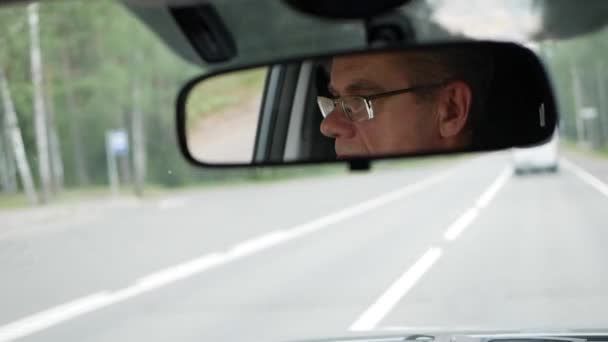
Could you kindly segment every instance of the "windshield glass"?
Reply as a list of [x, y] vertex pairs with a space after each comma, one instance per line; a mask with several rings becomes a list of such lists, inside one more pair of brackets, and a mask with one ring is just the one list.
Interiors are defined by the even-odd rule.
[[[175, 135], [175, 96], [185, 81], [203, 72], [202, 68], [179, 57], [120, 2], [77, 0], [0, 7], [0, 330], [0, 342], [18, 339], [52, 341], [233, 341], [247, 339], [258, 341], [296, 340], [353, 334], [422, 333], [465, 331], [555, 331], [608, 328], [608, 248], [608, 61], [608, 28], [566, 40], [549, 39], [527, 44], [542, 58], [551, 78], [560, 108], [559, 130], [551, 141], [541, 147], [485, 153], [419, 158], [374, 163], [371, 172], [349, 172], [343, 164], [282, 168], [202, 169], [189, 165], [180, 154]], [[197, 139], [203, 144], [211, 135], [223, 135], [230, 146], [233, 123], [245, 120], [256, 128], [256, 117], [242, 116], [243, 98], [254, 109], [263, 104], [254, 86], [264, 87], [271, 71], [262, 68], [242, 78], [230, 78], [213, 89], [205, 109], [214, 120]], [[440, 1], [428, 2], [442, 10], [434, 19], [468, 17]], [[502, 7], [499, 17], [538, 11], [531, 1], [521, 8]], [[504, 39], [504, 27], [486, 38]]]

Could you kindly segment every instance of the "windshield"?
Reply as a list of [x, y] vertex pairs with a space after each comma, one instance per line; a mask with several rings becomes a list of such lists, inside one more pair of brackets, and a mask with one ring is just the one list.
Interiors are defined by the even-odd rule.
[[[75, 0], [0, 7], [0, 342], [18, 339], [52, 341], [234, 341], [246, 339], [258, 341], [298, 340], [355, 334], [420, 333], [464, 331], [555, 331], [608, 328], [608, 249], [608, 62], [608, 28], [566, 40], [549, 39], [528, 44], [542, 58], [551, 78], [560, 110], [559, 131], [546, 147], [489, 153], [416, 158], [373, 163], [371, 172], [349, 172], [343, 164], [282, 168], [202, 169], [189, 165], [180, 154], [175, 136], [174, 107], [176, 95], [183, 83], [203, 70], [178, 56], [125, 7], [117, 2]], [[269, 71], [261, 69], [243, 78], [231, 78], [209, 91], [213, 122], [198, 139], [202, 145], [215, 134], [228, 137], [226, 144], [233, 146], [233, 124], [242, 121], [241, 110], [260, 107], [260, 98], [252, 99], [252, 84], [263, 87]], [[463, 11], [445, 6], [438, 15], [453, 24]], [[527, 2], [523, 8], [502, 7], [498, 16], [538, 10]], [[255, 118], [246, 116], [246, 124], [257, 128]]]

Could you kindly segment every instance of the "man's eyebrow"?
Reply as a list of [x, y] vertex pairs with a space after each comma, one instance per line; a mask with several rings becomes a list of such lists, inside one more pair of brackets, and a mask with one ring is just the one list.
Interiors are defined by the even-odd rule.
[[[371, 92], [381, 92], [385, 90], [382, 86], [372, 81], [364, 79], [356, 79], [349, 84], [345, 89], [345, 93], [354, 95], [363, 94]], [[328, 87], [329, 92], [335, 96], [339, 96], [339, 92], [330, 84]]]

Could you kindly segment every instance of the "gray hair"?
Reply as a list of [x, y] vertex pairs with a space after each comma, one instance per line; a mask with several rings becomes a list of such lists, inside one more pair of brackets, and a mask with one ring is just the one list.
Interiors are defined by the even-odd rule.
[[[427, 51], [406, 53], [405, 63], [407, 63], [411, 82], [416, 85], [442, 81], [457, 80], [463, 81], [471, 88], [472, 100], [467, 127], [473, 128], [482, 120], [486, 110], [486, 100], [489, 95], [488, 90], [492, 81], [494, 65], [493, 58], [490, 52], [477, 49], [454, 47], [431, 49]], [[426, 100], [433, 97], [433, 90], [417, 94], [419, 99]]]

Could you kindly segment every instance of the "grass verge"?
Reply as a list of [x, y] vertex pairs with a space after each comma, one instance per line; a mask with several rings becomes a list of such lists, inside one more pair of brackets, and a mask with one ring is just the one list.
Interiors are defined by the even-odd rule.
[[563, 138], [560, 142], [560, 146], [566, 150], [574, 152], [579, 153], [588, 157], [600, 158], [604, 159], [608, 159], [608, 147], [604, 147], [599, 149], [594, 149], [582, 146], [571, 140]]
[[[164, 196], [171, 193], [229, 186], [239, 186], [260, 183], [271, 183], [291, 180], [343, 175], [349, 172], [347, 163], [326, 164], [305, 166], [289, 166], [266, 168], [262, 167], [218, 172], [217, 178], [212, 176], [207, 180], [180, 187], [169, 187], [152, 184], [146, 185], [144, 192], [146, 200]], [[408, 158], [373, 162], [371, 172], [378, 170], [395, 170], [416, 167], [423, 167], [454, 162], [469, 156], [463, 155], [426, 157], [420, 158]], [[67, 204], [82, 201], [104, 199], [113, 197], [110, 190], [106, 185], [81, 188], [67, 188], [51, 200], [53, 204], [63, 203]], [[30, 206], [27, 197], [22, 193], [15, 194], [0, 194], [0, 210], [20, 208]], [[133, 188], [129, 184], [121, 188], [120, 196], [133, 196]]]

